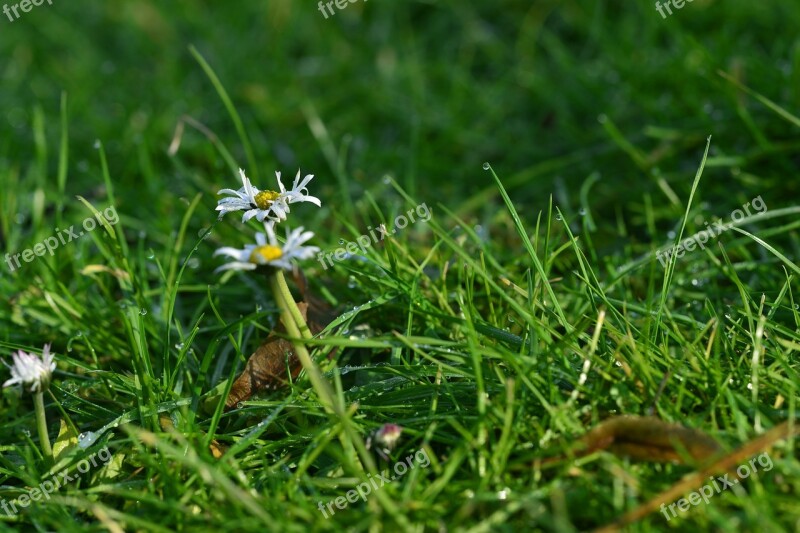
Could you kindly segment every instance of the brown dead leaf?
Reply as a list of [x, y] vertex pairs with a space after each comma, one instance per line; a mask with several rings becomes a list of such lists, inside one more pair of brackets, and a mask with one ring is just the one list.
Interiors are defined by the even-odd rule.
[[630, 457], [637, 460], [661, 462], [673, 462], [684, 463], [687, 455], [696, 463], [711, 459], [722, 451], [718, 443], [703, 432], [685, 427], [679, 424], [666, 422], [655, 417], [619, 416], [604, 421], [588, 432], [581, 440], [578, 449], [582, 455], [605, 449], [612, 453]]
[[[233, 384], [225, 406], [228, 411], [241, 402], [249, 399], [258, 392], [266, 390], [274, 390], [288, 385], [288, 377], [296, 378], [302, 366], [294, 351], [291, 341], [275, 335], [270, 335], [256, 350], [250, 357], [243, 372]], [[306, 279], [298, 269], [294, 270], [294, 280], [306, 302], [297, 303], [303, 317], [307, 322], [311, 333], [315, 335], [323, 330], [333, 317], [332, 311], [325, 301], [314, 297], [307, 289]], [[285, 329], [281, 321], [276, 329], [277, 334], [285, 335]]]
[[680, 497], [695, 490], [708, 481], [710, 476], [726, 472], [731, 472], [739, 465], [743, 463], [749, 458], [769, 448], [779, 440], [790, 438], [798, 433], [800, 426], [785, 421], [762, 435], [746, 443], [739, 448], [730, 453], [725, 455], [702, 469], [684, 477], [672, 486], [638, 507], [622, 515], [617, 521], [602, 528], [595, 530], [595, 533], [608, 533], [617, 531], [659, 509], [662, 504], [670, 504]]
[[[274, 390], [286, 385], [289, 373], [293, 379], [298, 375], [301, 369], [300, 361], [295, 354], [291, 341], [271, 334], [264, 343], [260, 345], [250, 357], [243, 372], [233, 384], [229, 395], [226, 401], [226, 409], [231, 409], [240, 402], [248, 399], [258, 392], [264, 390]], [[298, 306], [304, 319], [307, 319], [307, 304], [299, 301]], [[282, 322], [277, 329], [279, 333], [286, 334]]]

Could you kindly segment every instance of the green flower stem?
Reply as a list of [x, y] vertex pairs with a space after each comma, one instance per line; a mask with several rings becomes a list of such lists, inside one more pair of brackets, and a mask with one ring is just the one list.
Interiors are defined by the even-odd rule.
[[304, 339], [309, 339], [313, 338], [306, 321], [303, 317], [299, 308], [293, 298], [286, 282], [283, 270], [277, 268], [273, 277], [277, 280], [277, 286], [272, 288], [274, 293], [277, 289], [283, 297], [283, 301], [287, 304], [289, 311], [300, 331], [300, 335]]
[[[336, 418], [340, 421], [345, 432], [349, 438], [349, 447], [344, 434], [340, 434], [342, 444], [346, 450], [354, 448], [361, 460], [362, 466], [373, 475], [377, 474], [375, 462], [367, 449], [361, 436], [353, 425], [349, 415], [341, 404], [337, 402], [333, 391], [317, 366], [313, 361], [301, 339], [301, 335], [298, 324], [302, 324], [308, 329], [287, 287], [282, 271], [278, 270], [268, 275], [269, 284], [280, 310], [282, 320], [298, 357], [326, 411], [332, 418]], [[382, 491], [377, 491], [376, 496], [386, 512], [392, 516], [404, 530], [411, 530], [411, 524], [388, 495]], [[296, 313], [291, 312], [292, 308], [296, 309]]]
[[53, 454], [48, 435], [43, 396], [43, 392], [36, 392], [34, 395], [34, 399], [35, 413], [37, 421], [37, 426], [40, 439], [40, 443], [44, 456], [50, 460], [53, 460]]
[[346, 432], [370, 472], [375, 472], [375, 464], [367, 449], [360, 435], [352, 426], [349, 416], [337, 400], [333, 391], [316, 364], [312, 360], [306, 347], [299, 339], [302, 337], [290, 311], [291, 305], [287, 301], [281, 289], [278, 272], [268, 275], [271, 289], [278, 304], [281, 313], [281, 317], [288, 334], [292, 339], [295, 352], [328, 414], [336, 417], [341, 421]]
[[298, 339], [302, 338], [295, 318], [290, 310], [294, 301], [290, 295], [287, 301], [283, 288], [286, 284], [281, 271], [277, 270], [268, 275], [270, 286], [279, 307], [282, 321], [292, 341], [297, 356], [308, 375], [314, 388], [326, 409], [330, 413], [340, 414], [341, 409], [335, 400], [333, 392], [320, 371], [311, 358], [307, 349]]

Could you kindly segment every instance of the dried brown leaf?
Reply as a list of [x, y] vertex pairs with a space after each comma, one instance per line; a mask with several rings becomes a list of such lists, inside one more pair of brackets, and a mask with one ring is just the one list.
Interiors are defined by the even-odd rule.
[[661, 462], [674, 462], [683, 463], [688, 455], [695, 463], [706, 461], [719, 454], [722, 450], [718, 443], [703, 432], [685, 427], [679, 424], [666, 422], [654, 417], [620, 416], [606, 420], [587, 433], [581, 440], [579, 450], [588, 453], [604, 449], [617, 455], [627, 456], [637, 460]]
[[[298, 375], [301, 369], [300, 361], [295, 354], [291, 341], [275, 335], [270, 335], [265, 342], [261, 344], [249, 358], [244, 370], [233, 384], [229, 395], [226, 401], [226, 409], [231, 409], [239, 403], [252, 397], [255, 393], [265, 390], [274, 390], [286, 385], [290, 373], [293, 379]], [[298, 306], [304, 319], [307, 319], [307, 304], [299, 301]], [[286, 334], [282, 322], [276, 330], [281, 334]]]
[[672, 486], [638, 507], [620, 517], [617, 521], [602, 528], [595, 530], [595, 533], [606, 533], [618, 531], [623, 527], [637, 521], [660, 508], [662, 504], [668, 504], [674, 502], [677, 498], [697, 489], [707, 481], [710, 476], [731, 471], [749, 458], [767, 449], [780, 440], [792, 437], [797, 434], [800, 427], [787, 421], [773, 428], [762, 435], [746, 443], [736, 450], [720, 458], [704, 468], [683, 478]]
[[[243, 372], [235, 381], [226, 402], [226, 409], [231, 409], [241, 402], [249, 399], [258, 392], [268, 390], [275, 390], [288, 384], [290, 374], [293, 380], [301, 371], [301, 363], [295, 354], [292, 342], [272, 333], [256, 350], [250, 357]], [[316, 335], [333, 319], [333, 312], [326, 302], [313, 296], [307, 289], [306, 279], [299, 269], [294, 269], [294, 280], [301, 294], [308, 304], [302, 301], [297, 303], [303, 317], [307, 322], [311, 333]], [[285, 335], [285, 329], [281, 321], [275, 331], [281, 335]]]

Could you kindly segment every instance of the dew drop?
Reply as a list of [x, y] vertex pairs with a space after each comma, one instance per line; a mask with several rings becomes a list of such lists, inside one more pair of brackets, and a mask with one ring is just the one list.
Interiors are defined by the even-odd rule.
[[141, 308], [140, 311], [139, 311], [142, 316], [146, 315], [148, 311], [144, 308]]
[[562, 217], [561, 214], [556, 214], [555, 219], [560, 221], [561, 219], [562, 221]]
[[241, 402], [239, 402], [236, 404], [236, 408], [238, 409], [242, 409], [244, 406], [245, 405]]
[[101, 145], [101, 143], [99, 139], [97, 139], [94, 141], [94, 145], [93, 146], [95, 150], [100, 149]]
[[384, 176], [383, 180], [382, 180], [384, 184], [389, 185], [390, 183], [391, 185], [392, 179], [391, 177], [387, 175], [388, 176]]
[[488, 162], [484, 162], [483, 165], [483, 169], [487, 171], [491, 168], [490, 164]]
[[585, 208], [581, 208], [579, 211], [579, 215], [581, 216], [585, 216], [587, 214], [587, 210]]
[[343, 245], [345, 243], [344, 239], [339, 239], [338, 243], [341, 245]]
[[92, 445], [99, 437], [99, 435], [91, 431], [79, 434], [78, 441], [78, 446], [85, 449]]
[[694, 286], [698, 286], [700, 282], [699, 281], [698, 279], [693, 279], [692, 278], [691, 283]]
[[174, 344], [174, 347], [179, 350], [183, 349], [185, 345], [183, 342], [182, 342]]

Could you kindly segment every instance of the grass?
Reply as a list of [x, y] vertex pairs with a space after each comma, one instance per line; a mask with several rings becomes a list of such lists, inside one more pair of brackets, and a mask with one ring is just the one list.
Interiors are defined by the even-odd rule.
[[[16, 254], [112, 208], [119, 217], [12, 271], [0, 270], [0, 355], [6, 362], [17, 348], [37, 352], [51, 341], [58, 366], [45, 403], [56, 462], [42, 457], [31, 396], [5, 387], [0, 398], [0, 502], [13, 502], [61, 471], [76, 479], [15, 515], [0, 511], [0, 531], [339, 530], [578, 531], [603, 527], [669, 488], [693, 470], [689, 466], [639, 461], [606, 451], [571, 457], [571, 444], [600, 422], [618, 414], [651, 415], [705, 432], [730, 451], [796, 417], [800, 326], [797, 182], [800, 114], [800, 9], [790, 3], [768, 7], [741, 0], [693, 2], [664, 20], [649, 3], [622, 6], [612, 2], [356, 2], [326, 21], [313, 5], [282, 0], [232, 7], [205, 2], [44, 3], [14, 22], [1, 19], [3, 135], [0, 139], [0, 231], [3, 254]], [[433, 215], [370, 247], [362, 260], [302, 263], [311, 293], [329, 304], [335, 318], [309, 347], [346, 416], [331, 416], [304, 372], [287, 388], [258, 395], [224, 412], [224, 391], [278, 321], [278, 307], [263, 276], [215, 273], [217, 247], [248, 244], [259, 225], [242, 226], [234, 214], [216, 222], [217, 189], [236, 186], [239, 165], [258, 184], [269, 183], [275, 170], [316, 174], [310, 190], [324, 206], [294, 205], [289, 223], [315, 231], [314, 243], [327, 253], [424, 203]], [[630, 530], [795, 530], [800, 522], [800, 465], [794, 439], [788, 437], [767, 448], [774, 467], [668, 521], [658, 511], [630, 525]], [[663, 266], [655, 256], [759, 197], [767, 208]], [[412, 455], [414, 469], [327, 518], [318, 509]], [[358, 454], [360, 443], [386, 422], [405, 428], [390, 461]], [[113, 458], [83, 471], [83, 465], [107, 447]]]

